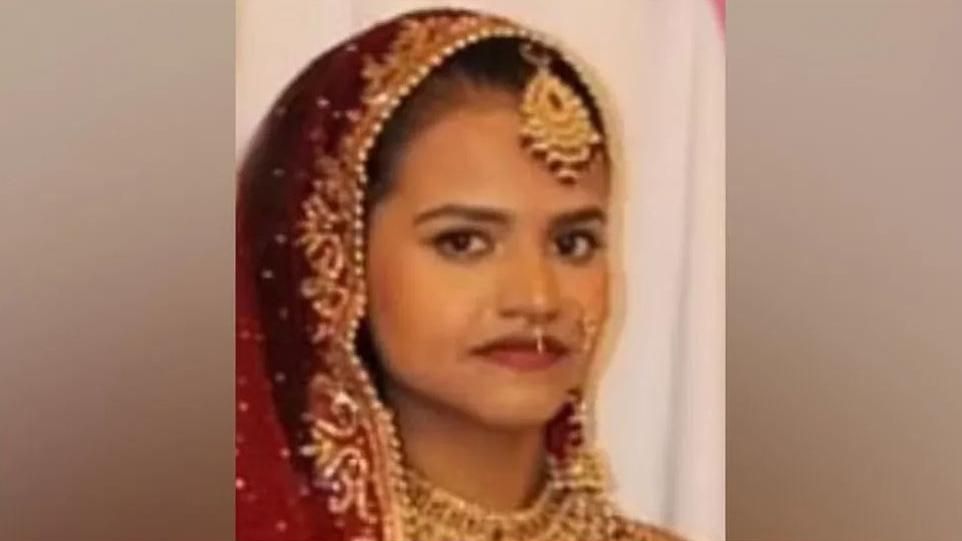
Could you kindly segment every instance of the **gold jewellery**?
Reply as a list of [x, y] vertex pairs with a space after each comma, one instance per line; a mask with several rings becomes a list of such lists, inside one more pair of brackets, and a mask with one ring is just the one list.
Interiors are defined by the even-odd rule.
[[[545, 479], [540, 491], [526, 507], [518, 511], [496, 512], [466, 500], [437, 486], [416, 470], [406, 467], [405, 474], [408, 507], [405, 525], [407, 538], [419, 541], [538, 541], [631, 540], [646, 539], [636, 526], [621, 519], [606, 496], [608, 480], [602, 459], [586, 442], [590, 440], [590, 417], [584, 391], [578, 390], [569, 394], [567, 407], [571, 408], [568, 437], [562, 457], [547, 456]], [[599, 322], [591, 315], [583, 315], [579, 321], [582, 331], [582, 352], [586, 354], [591, 351], [599, 329]], [[532, 329], [539, 353], [544, 351], [545, 328], [536, 324]]]
[[589, 315], [584, 315], [581, 320], [583, 342], [582, 340], [582, 354], [589, 354], [593, 348], [599, 332], [599, 323], [596, 319]]
[[540, 354], [544, 353], [545, 349], [544, 342], [544, 328], [539, 325], [534, 327], [533, 332], [535, 338], [537, 351]]
[[602, 138], [592, 123], [589, 111], [577, 93], [551, 72], [551, 57], [545, 52], [536, 48], [529, 42], [521, 46], [521, 55], [537, 69], [525, 88], [520, 109], [522, 120], [521, 134], [522, 146], [535, 157], [545, 162], [548, 167], [562, 182], [569, 183], [574, 182], [589, 164], [595, 148], [602, 144]]
[[411, 538], [419, 541], [442, 540], [486, 541], [495, 539], [528, 540], [538, 539], [558, 521], [560, 511], [566, 507], [567, 496], [555, 482], [547, 482], [530, 506], [521, 511], [498, 513], [489, 511], [477, 505], [467, 501], [436, 486], [419, 473], [408, 470], [408, 490], [411, 504], [417, 512], [413, 514], [413, 519], [408, 526], [411, 530]]
[[[580, 353], [587, 355], [592, 351], [599, 329], [599, 324], [597, 320], [589, 315], [585, 315], [580, 319], [581, 333], [581, 346]], [[532, 332], [536, 345], [536, 351], [540, 354], [545, 352], [545, 329], [542, 325], [537, 325], [532, 328]]]
[[573, 392], [569, 399], [573, 408], [571, 438], [563, 460], [548, 456], [545, 480], [539, 493], [528, 506], [518, 511], [504, 512], [491, 511], [438, 487], [417, 471], [405, 467], [408, 509], [405, 524], [406, 539], [421, 541], [580, 541], [585, 540], [612, 541], [658, 540], [644, 536], [638, 525], [622, 519], [606, 495], [606, 481], [600, 457], [577, 439], [586, 437], [587, 423], [587, 406], [580, 392]]
[[[522, 95], [520, 139], [524, 148], [544, 163], [561, 182], [573, 182], [585, 171], [595, 153], [604, 149], [602, 135], [592, 122], [585, 100], [550, 69], [554, 57], [545, 53], [550, 44], [533, 32], [498, 18], [472, 15], [441, 15], [404, 20], [385, 53], [363, 57], [363, 89], [359, 105], [341, 112], [346, 131], [336, 147], [312, 142], [313, 163], [311, 192], [303, 206], [298, 242], [311, 272], [301, 289], [315, 317], [309, 321], [320, 373], [310, 388], [311, 440], [301, 451], [314, 462], [314, 481], [335, 523], [359, 532], [350, 541], [381, 539], [413, 541], [622, 541], [656, 540], [641, 526], [619, 515], [609, 500], [601, 478], [601, 461], [585, 434], [571, 440], [563, 457], [548, 462], [549, 473], [543, 493], [529, 510], [510, 514], [492, 513], [443, 494], [407, 471], [394, 414], [382, 401], [355, 345], [368, 304], [365, 278], [365, 199], [368, 181], [367, 164], [386, 123], [406, 99], [444, 60], [476, 43], [492, 39], [510, 39], [541, 44], [523, 46], [522, 55], [536, 68]], [[587, 425], [583, 400], [579, 401], [572, 427]], [[569, 65], [590, 92], [590, 86], [575, 63], [559, 52], [557, 58]], [[535, 330], [540, 351], [546, 349], [544, 328]], [[331, 108], [328, 96], [314, 96], [321, 110]], [[585, 349], [590, 347], [593, 335], [585, 321]]]
[[549, 469], [548, 479], [532, 504], [523, 510], [511, 512], [493, 512], [458, 497], [434, 485], [420, 474], [409, 470], [407, 476], [408, 497], [412, 508], [406, 531], [408, 539], [420, 541], [533, 541], [636, 540], [641, 538], [632, 526], [620, 520], [609, 501], [590, 492], [574, 489], [553, 469]]

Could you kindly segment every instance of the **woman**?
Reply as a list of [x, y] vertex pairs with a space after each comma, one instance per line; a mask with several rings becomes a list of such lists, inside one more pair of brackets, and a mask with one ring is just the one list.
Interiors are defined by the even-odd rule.
[[612, 505], [587, 421], [588, 378], [597, 339], [607, 318], [609, 277], [606, 226], [611, 163], [602, 115], [581, 71], [541, 37], [503, 18], [452, 10], [410, 13], [378, 26], [321, 56], [287, 88], [262, 126], [241, 169], [238, 217], [237, 536], [244, 540], [675, 540], [668, 532], [623, 518]]

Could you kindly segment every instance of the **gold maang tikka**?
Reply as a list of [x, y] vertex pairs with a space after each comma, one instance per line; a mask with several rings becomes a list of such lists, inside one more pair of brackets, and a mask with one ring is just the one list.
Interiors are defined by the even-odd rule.
[[550, 70], [552, 58], [545, 50], [537, 49], [530, 43], [523, 43], [520, 50], [522, 57], [535, 67], [535, 73], [528, 82], [524, 91], [520, 108], [522, 120], [521, 133], [522, 146], [535, 157], [544, 162], [556, 177], [564, 183], [574, 182], [589, 164], [595, 148], [602, 143], [602, 137], [592, 123], [589, 111], [578, 94]]

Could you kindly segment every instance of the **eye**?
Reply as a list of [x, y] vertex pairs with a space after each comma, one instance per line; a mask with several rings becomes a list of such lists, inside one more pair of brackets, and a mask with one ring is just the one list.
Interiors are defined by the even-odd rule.
[[553, 249], [556, 254], [575, 263], [581, 263], [586, 262], [591, 259], [594, 255], [602, 246], [601, 240], [594, 232], [582, 230], [576, 230], [563, 233], [555, 237]]
[[483, 232], [467, 229], [460, 229], [440, 233], [432, 239], [433, 246], [442, 256], [452, 259], [464, 261], [476, 259], [490, 252], [493, 246], [491, 238]]

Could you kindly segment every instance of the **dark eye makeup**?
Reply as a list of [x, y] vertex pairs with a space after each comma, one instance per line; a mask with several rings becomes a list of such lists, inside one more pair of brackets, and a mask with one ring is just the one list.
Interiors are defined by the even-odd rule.
[[577, 264], [585, 263], [591, 260], [597, 252], [605, 247], [601, 235], [592, 229], [582, 228], [563, 231], [554, 236], [552, 240], [552, 252], [559, 257], [567, 261]]
[[461, 227], [448, 229], [436, 234], [430, 238], [430, 243], [441, 256], [456, 261], [473, 261], [490, 253], [494, 247], [494, 241], [490, 235], [484, 231], [477, 228]]

